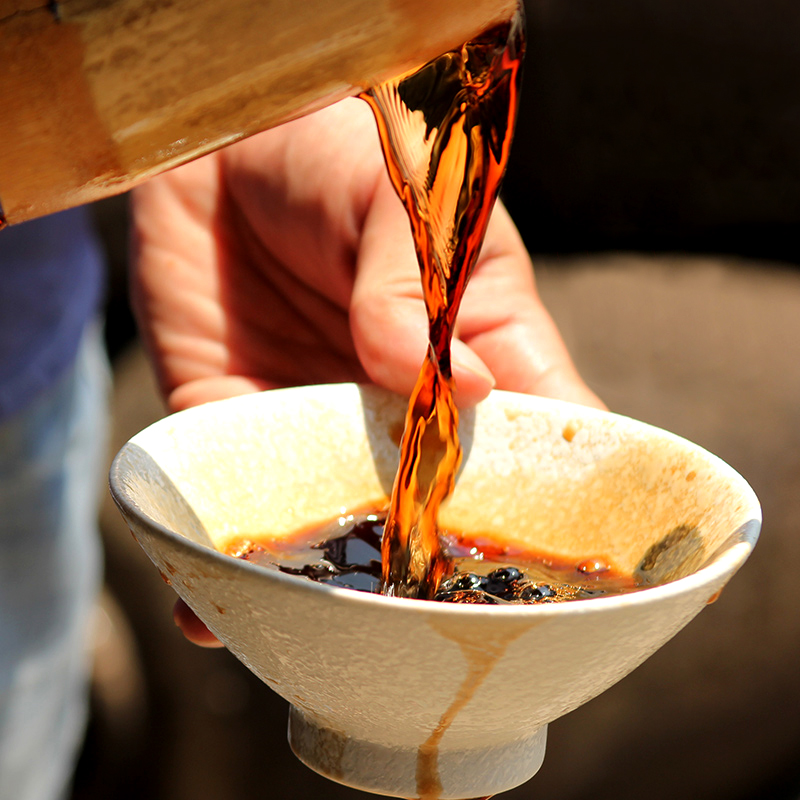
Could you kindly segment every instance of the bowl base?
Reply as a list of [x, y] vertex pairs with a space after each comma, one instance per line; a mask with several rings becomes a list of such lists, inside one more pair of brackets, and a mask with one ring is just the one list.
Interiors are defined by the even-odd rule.
[[356, 789], [394, 797], [409, 798], [434, 797], [438, 800], [461, 800], [492, 795], [509, 790], [527, 781], [541, 768], [545, 753], [547, 726], [542, 726], [526, 739], [499, 746], [459, 750], [440, 747], [434, 757], [422, 758], [419, 748], [395, 748], [353, 738], [319, 724], [294, 706], [290, 706], [288, 738], [293, 752], [304, 764], [325, 777]]

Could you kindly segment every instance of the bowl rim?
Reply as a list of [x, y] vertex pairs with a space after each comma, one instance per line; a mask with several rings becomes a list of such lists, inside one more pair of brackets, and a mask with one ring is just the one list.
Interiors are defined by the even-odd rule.
[[[627, 425], [655, 432], [662, 438], [678, 443], [704, 455], [737, 486], [745, 503], [742, 513], [750, 516], [725, 541], [703, 566], [691, 574], [669, 582], [624, 593], [561, 603], [496, 605], [444, 603], [418, 599], [391, 597], [313, 581], [260, 566], [193, 541], [163, 525], [144, 513], [127, 491], [124, 476], [132, 447], [157, 427], [170, 424], [176, 416], [207, 413], [209, 407], [249, 399], [245, 402], [259, 402], [252, 398], [277, 392], [329, 391], [332, 386], [365, 388], [361, 385], [344, 383], [277, 389], [222, 399], [166, 416], [148, 426], [127, 441], [113, 458], [109, 473], [109, 486], [111, 495], [124, 517], [130, 517], [162, 539], [195, 557], [208, 559], [226, 569], [237, 569], [283, 586], [292, 591], [318, 593], [320, 597], [329, 596], [332, 601], [381, 607], [390, 613], [418, 613], [422, 611], [431, 614], [497, 618], [530, 616], [542, 619], [564, 615], [601, 613], [621, 607], [644, 605], [698, 592], [706, 585], [714, 585], [735, 573], [748, 558], [759, 537], [762, 519], [760, 504], [752, 488], [736, 470], [717, 456], [685, 438], [645, 422], [616, 413], [560, 400], [493, 389], [492, 395], [514, 395], [529, 398], [533, 407], [575, 409], [578, 415], [621, 420]], [[369, 385], [370, 391], [390, 392]]]

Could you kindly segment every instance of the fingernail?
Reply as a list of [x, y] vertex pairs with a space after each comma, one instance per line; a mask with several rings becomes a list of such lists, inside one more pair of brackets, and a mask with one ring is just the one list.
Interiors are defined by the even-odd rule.
[[451, 362], [457, 385], [460, 377], [462, 382], [466, 378], [465, 373], [487, 385], [487, 394], [496, 384], [495, 377], [486, 365], [466, 344], [459, 340], [454, 340], [451, 349]]

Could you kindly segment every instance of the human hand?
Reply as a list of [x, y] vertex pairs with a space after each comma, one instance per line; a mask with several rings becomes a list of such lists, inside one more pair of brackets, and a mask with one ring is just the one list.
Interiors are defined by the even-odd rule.
[[[361, 101], [351, 99], [234, 145], [149, 181], [133, 193], [132, 299], [143, 339], [171, 411], [250, 391], [308, 383], [370, 381], [409, 396], [427, 348], [427, 319], [408, 217], [389, 182], [370, 109]], [[557, 397], [591, 405], [602, 405], [581, 380], [554, 325], [536, 293], [532, 264], [506, 209], [497, 204], [482, 251], [463, 299], [451, 351], [458, 405], [469, 406], [486, 396], [492, 387]], [[178, 603], [175, 620], [193, 642], [211, 642], [184, 605]]]
[[[149, 181], [133, 193], [133, 300], [143, 337], [171, 411], [248, 391], [307, 383], [369, 380], [406, 395], [411, 391], [425, 352], [428, 332], [418, 269], [407, 217], [388, 180], [371, 113], [365, 103], [352, 99], [249, 139]], [[497, 205], [485, 244], [461, 307], [452, 351], [460, 405], [472, 405], [493, 387], [555, 396], [597, 405], [598, 401], [581, 381], [550, 318], [537, 296], [529, 257], [505, 209]]]

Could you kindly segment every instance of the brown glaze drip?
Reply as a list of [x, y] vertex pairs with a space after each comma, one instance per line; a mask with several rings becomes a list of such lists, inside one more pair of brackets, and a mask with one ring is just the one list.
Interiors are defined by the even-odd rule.
[[467, 704], [494, 667], [506, 648], [476, 646], [458, 642], [469, 666], [467, 675], [457, 691], [456, 696], [451, 704], [442, 715], [436, 727], [425, 742], [420, 747], [418, 751], [416, 775], [417, 789], [420, 800], [437, 800], [441, 797], [442, 786], [439, 775], [438, 762], [440, 741], [457, 715]]
[[449, 629], [439, 630], [443, 635], [458, 644], [468, 665], [468, 673], [457, 691], [454, 699], [442, 715], [439, 722], [428, 738], [420, 747], [418, 753], [416, 777], [419, 800], [440, 800], [442, 788], [438, 768], [439, 746], [444, 735], [456, 717], [467, 705], [511, 644], [533, 626], [531, 622], [521, 622], [511, 628], [506, 628], [502, 637], [488, 627], [479, 635], [458, 634]]
[[439, 541], [436, 524], [439, 505], [451, 494], [462, 454], [458, 436], [458, 412], [454, 402], [450, 350], [453, 329], [463, 293], [478, 256], [507, 161], [516, 117], [524, 42], [522, 7], [513, 18], [413, 72], [382, 84], [362, 95], [375, 114], [390, 178], [409, 215], [422, 278], [423, 291], [429, 322], [429, 348], [410, 400], [382, 551], [383, 591], [387, 595], [430, 598], [451, 568]]

